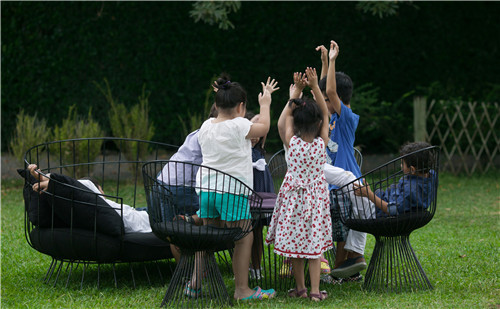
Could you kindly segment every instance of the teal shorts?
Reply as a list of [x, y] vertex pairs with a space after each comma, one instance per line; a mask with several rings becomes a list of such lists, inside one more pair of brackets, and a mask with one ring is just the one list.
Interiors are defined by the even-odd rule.
[[200, 207], [197, 213], [200, 218], [220, 218], [225, 221], [236, 221], [251, 218], [250, 209], [248, 206], [248, 197], [243, 195], [237, 195], [228, 193], [202, 192], [200, 194]]

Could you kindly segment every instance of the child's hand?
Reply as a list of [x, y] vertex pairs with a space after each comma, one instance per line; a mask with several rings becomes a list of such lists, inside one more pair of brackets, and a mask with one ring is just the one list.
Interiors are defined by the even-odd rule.
[[275, 91], [279, 89], [279, 87], [276, 87], [278, 83], [275, 79], [270, 80], [270, 78], [269, 76], [265, 85], [262, 81], [261, 83], [263, 91], [263, 92], [266, 90], [271, 94]]
[[321, 45], [316, 47], [316, 51], [320, 51], [321, 53], [321, 59], [322, 63], [326, 62], [328, 59], [328, 52], [325, 46], [323, 45]]
[[306, 87], [307, 83], [306, 77], [305, 73], [297, 72], [295, 72], [293, 78], [294, 76], [294, 80], [295, 88], [301, 91]]
[[[289, 97], [292, 98], [294, 94], [295, 90], [295, 84], [291, 84], [289, 88]], [[304, 93], [300, 92], [299, 98], [302, 98], [303, 94]]]
[[259, 93], [258, 97], [259, 105], [262, 106], [268, 105], [268, 107], [271, 103], [271, 96], [270, 92], [266, 89], [264, 89], [263, 92]]
[[369, 197], [369, 196], [372, 192], [369, 185], [368, 184], [364, 185], [361, 184], [357, 182], [355, 182], [353, 183], [354, 191], [354, 195], [359, 196], [365, 197]]
[[316, 70], [315, 68], [307, 67], [306, 70], [307, 79], [306, 82], [309, 87], [312, 88], [318, 87], [318, 79], [317, 75]]
[[329, 55], [330, 61], [334, 61], [337, 57], [339, 53], [339, 49], [338, 45], [335, 41], [331, 40]]

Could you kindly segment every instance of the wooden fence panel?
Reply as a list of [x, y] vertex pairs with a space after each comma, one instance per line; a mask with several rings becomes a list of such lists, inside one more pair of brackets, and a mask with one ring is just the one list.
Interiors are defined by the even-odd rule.
[[[499, 160], [497, 156], [500, 152], [500, 129], [498, 124], [499, 114], [499, 103], [458, 102], [440, 101], [433, 100], [427, 109], [425, 115], [427, 130], [425, 140], [441, 147], [443, 160], [441, 168], [454, 174], [464, 173], [470, 175], [476, 172], [484, 174], [490, 170], [499, 168]], [[415, 98], [414, 105], [426, 104], [425, 98]], [[415, 112], [415, 118], [421, 118], [423, 113]], [[423, 119], [415, 119], [415, 124], [421, 123]], [[415, 139], [421, 135], [415, 129]], [[419, 110], [415, 106], [415, 111]]]

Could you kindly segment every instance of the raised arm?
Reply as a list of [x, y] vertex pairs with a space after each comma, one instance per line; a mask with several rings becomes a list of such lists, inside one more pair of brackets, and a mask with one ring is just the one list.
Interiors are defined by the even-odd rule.
[[331, 42], [329, 54], [329, 61], [330, 59], [328, 70], [327, 78], [326, 93], [329, 100], [329, 106], [328, 106], [330, 113], [336, 112], [339, 116], [341, 113], [341, 102], [336, 90], [335, 62], [336, 59], [339, 53], [339, 48], [336, 42], [332, 40]]
[[280, 88], [275, 86], [277, 86], [277, 81], [268, 77], [266, 84], [262, 83], [263, 90], [259, 94], [258, 99], [260, 107], [260, 116], [258, 121], [252, 125], [249, 132], [246, 137], [247, 139], [263, 137], [269, 132], [270, 124], [270, 116], [271, 94]]
[[323, 96], [318, 85], [318, 78], [316, 73], [316, 69], [308, 67], [306, 70], [307, 80], [307, 84], [311, 89], [313, 96], [321, 111], [323, 116], [321, 125], [320, 130], [320, 136], [324, 141], [326, 146], [329, 139], [329, 114], [327, 106]]
[[322, 64], [321, 71], [320, 80], [326, 76], [328, 71], [328, 52], [325, 46], [323, 45], [321, 45], [316, 47], [316, 51], [320, 51], [321, 55], [321, 60]]
[[[292, 110], [287, 101], [278, 120], [278, 130], [280, 138], [285, 146], [288, 147], [288, 143], [289, 139], [286, 138], [287, 132], [287, 128], [290, 127], [291, 122], [291, 129], [293, 134], [293, 123]], [[293, 76], [294, 78], [294, 85], [290, 87], [290, 99], [299, 98], [302, 96], [302, 90], [306, 87], [305, 74], [295, 72]]]

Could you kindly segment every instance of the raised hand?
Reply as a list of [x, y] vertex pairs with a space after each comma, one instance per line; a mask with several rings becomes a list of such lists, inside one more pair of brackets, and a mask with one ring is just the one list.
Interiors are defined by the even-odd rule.
[[259, 105], [261, 106], [266, 105], [270, 105], [271, 103], [271, 93], [266, 89], [264, 89], [263, 92], [259, 93], [258, 97]]
[[306, 82], [309, 87], [311, 88], [318, 87], [318, 79], [317, 75], [316, 70], [315, 68], [308, 67], [307, 66], [305, 75], [306, 73], [307, 78]]
[[275, 79], [270, 80], [272, 79], [269, 76], [265, 85], [262, 81], [261, 83], [263, 91], [263, 92], [266, 90], [271, 94], [275, 91], [279, 89], [279, 87], [276, 87], [278, 83]]
[[[295, 89], [295, 84], [291, 84], [289, 88], [289, 97], [292, 98], [294, 97]], [[298, 98], [302, 98], [303, 94], [301, 91], [300, 94], [298, 97]]]
[[321, 45], [316, 47], [316, 51], [320, 51], [321, 55], [321, 59], [322, 63], [327, 61], [328, 59], [328, 51], [324, 45]]
[[293, 77], [296, 90], [302, 91], [307, 85], [307, 83], [306, 74], [301, 72], [295, 72]]
[[339, 49], [338, 45], [335, 41], [331, 40], [329, 55], [330, 61], [334, 61], [337, 57], [339, 53]]

